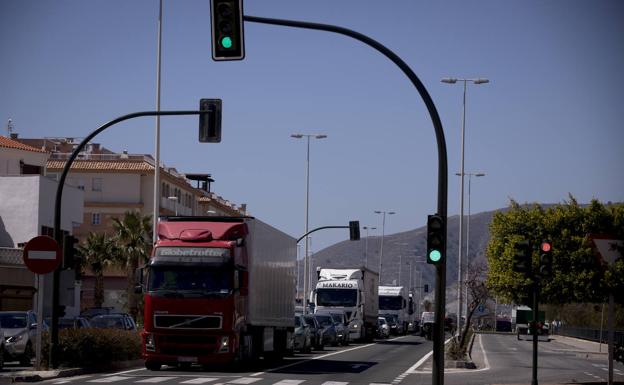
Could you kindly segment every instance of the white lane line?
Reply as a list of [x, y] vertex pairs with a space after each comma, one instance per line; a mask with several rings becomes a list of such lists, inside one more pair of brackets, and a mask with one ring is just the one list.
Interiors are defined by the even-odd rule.
[[122, 376], [107, 376], [109, 377], [104, 377], [92, 380], [87, 381], [87, 382], [94, 383], [109, 383], [129, 379], [132, 377]]
[[[371, 343], [369, 344], [363, 345], [343, 350], [333, 352], [319, 356], [317, 356], [300, 361], [290, 364], [285, 365], [280, 367], [271, 369], [267, 371], [259, 372], [249, 375], [252, 377], [259, 376], [267, 373], [279, 371], [283, 369], [304, 363], [308, 361], [313, 360], [321, 359], [335, 355], [367, 347], [376, 345], [376, 343]], [[406, 338], [404, 337], [398, 337], [401, 338]]]
[[324, 382], [320, 385], [347, 385], [350, 383], [346, 382], [341, 382], [331, 381], [328, 381]]
[[72, 380], [60, 380], [62, 381], [53, 382], [53, 384], [63, 384], [68, 383]]
[[185, 381], [179, 382], [182, 384], [203, 384], [209, 382], [215, 381], [219, 379], [220, 378], [213, 378], [207, 377], [205, 378], [197, 378]]
[[160, 376], [156, 377], [152, 377], [146, 378], [142, 380], [134, 381], [137, 383], [158, 383], [163, 382], [168, 380], [177, 378], [178, 377], [170, 376]]

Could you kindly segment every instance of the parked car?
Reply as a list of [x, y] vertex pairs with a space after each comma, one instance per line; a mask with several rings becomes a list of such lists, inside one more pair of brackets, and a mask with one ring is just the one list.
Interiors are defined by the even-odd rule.
[[313, 348], [319, 350], [323, 350], [324, 348], [323, 336], [324, 330], [320, 325], [317, 319], [312, 315], [305, 315], [304, 320], [309, 326], [312, 343]]
[[377, 332], [377, 337], [380, 338], [388, 338], [390, 334], [390, 329], [387, 322], [386, 318], [382, 317], [378, 317]]
[[[75, 329], [90, 328], [91, 326], [90, 322], [87, 318], [83, 317], [65, 317], [63, 318], [59, 318], [59, 329], [67, 329], [71, 328]], [[50, 324], [50, 321], [47, 322]]]
[[4, 362], [5, 350], [5, 342], [4, 333], [2, 328], [0, 324], [0, 370], [2, 370]]
[[113, 307], [90, 307], [92, 308], [88, 308], [81, 312], [80, 317], [84, 317], [89, 319], [99, 315], [116, 314], [120, 312]]
[[316, 313], [314, 316], [318, 321], [320, 325], [323, 329], [323, 344], [325, 345], [338, 346], [338, 341], [336, 327], [333, 320], [329, 314]]
[[435, 312], [423, 312], [421, 316], [420, 325], [420, 336], [423, 337], [430, 341], [433, 337], [433, 330], [435, 319]]
[[312, 340], [310, 332], [310, 328], [308, 324], [304, 320], [302, 315], [296, 314], [295, 317], [295, 327], [293, 335], [293, 343], [294, 349], [305, 353], [309, 353], [312, 349]]
[[349, 340], [349, 332], [347, 319], [345, 311], [339, 310], [324, 310], [316, 311], [315, 315], [316, 314], [328, 315], [332, 320], [336, 335], [336, 344], [348, 345]]
[[104, 314], [93, 317], [90, 321], [91, 326], [95, 328], [109, 328], [127, 330], [137, 330], [136, 324], [130, 315], [123, 313], [119, 313], [115, 314]]
[[29, 366], [34, 355], [35, 350], [37, 321], [36, 314], [32, 311], [2, 311], [0, 314], [0, 327], [3, 331], [5, 341], [3, 361], [19, 361], [22, 366]]

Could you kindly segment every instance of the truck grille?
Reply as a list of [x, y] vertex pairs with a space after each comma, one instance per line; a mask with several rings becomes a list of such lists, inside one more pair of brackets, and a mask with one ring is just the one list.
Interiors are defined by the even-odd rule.
[[215, 353], [217, 350], [217, 338], [213, 336], [182, 336], [170, 335], [168, 336], [160, 335], [157, 341], [158, 351], [163, 354], [186, 356], [198, 356]]
[[222, 322], [222, 316], [190, 315], [154, 315], [154, 324], [156, 328], [185, 329], [220, 329]]

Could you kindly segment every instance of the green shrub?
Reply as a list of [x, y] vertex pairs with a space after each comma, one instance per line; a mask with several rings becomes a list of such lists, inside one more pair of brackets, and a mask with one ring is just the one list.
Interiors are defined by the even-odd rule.
[[[141, 339], [138, 331], [129, 331], [114, 329], [101, 329], [92, 328], [88, 329], [64, 329], [59, 331], [59, 365], [65, 367], [100, 368], [104, 368], [114, 361], [123, 361], [139, 359], [141, 354]], [[49, 366], [49, 336], [46, 332], [43, 338], [42, 355], [42, 362], [44, 366]]]

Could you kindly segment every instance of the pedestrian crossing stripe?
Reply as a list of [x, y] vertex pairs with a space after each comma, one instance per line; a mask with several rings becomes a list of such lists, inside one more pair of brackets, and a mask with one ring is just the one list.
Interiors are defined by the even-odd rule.
[[137, 381], [135, 382], [138, 383], [157, 383], [166, 381], [172, 379], [176, 378], [177, 377], [167, 376], [165, 377], [152, 377]]
[[204, 378], [197, 378], [185, 381], [182, 381], [181, 384], [202, 384], [215, 381], [219, 379], [220, 378], [211, 378], [208, 377]]
[[125, 380], [132, 378], [133, 377], [121, 376], [110, 376], [108, 377], [104, 377], [92, 380], [87, 381], [87, 382], [100, 383], [108, 383]]
[[235, 380], [227, 381], [225, 382], [228, 384], [250, 384], [254, 382], [262, 380], [259, 378], [243, 377]]
[[298, 385], [306, 381], [304, 380], [282, 380], [278, 382], [272, 385]]

